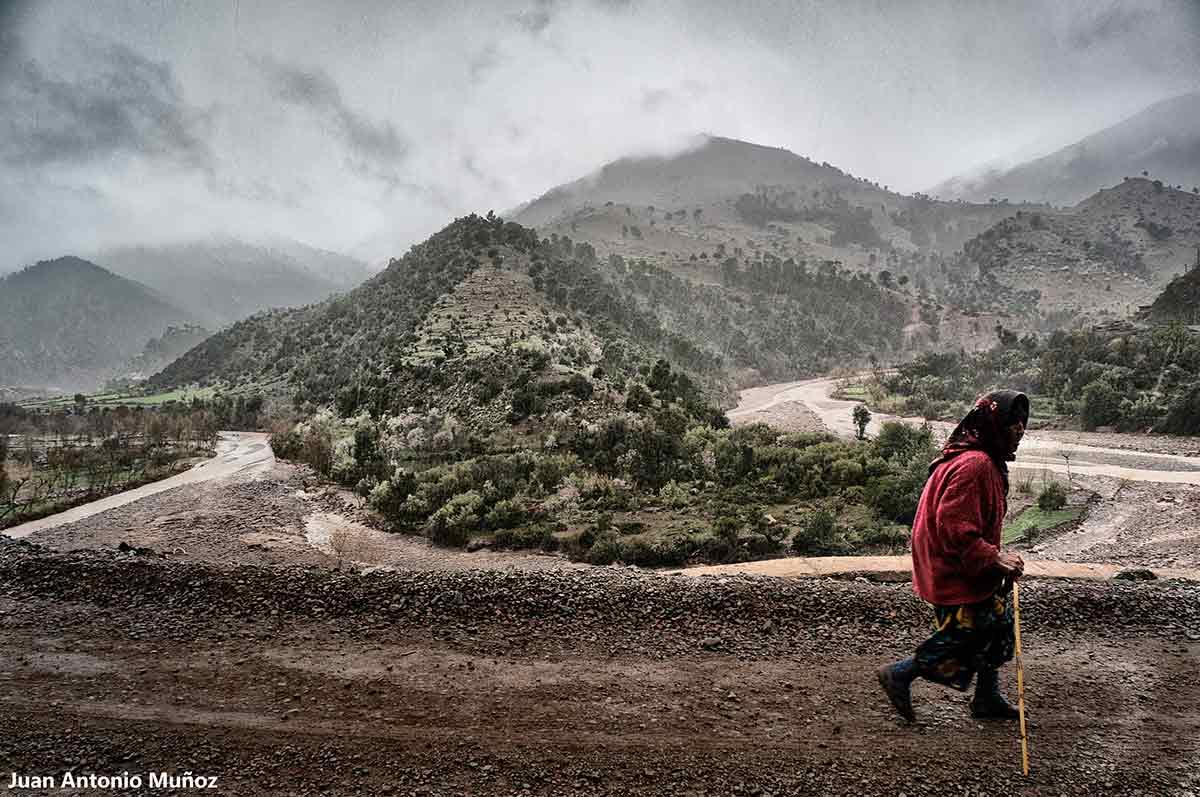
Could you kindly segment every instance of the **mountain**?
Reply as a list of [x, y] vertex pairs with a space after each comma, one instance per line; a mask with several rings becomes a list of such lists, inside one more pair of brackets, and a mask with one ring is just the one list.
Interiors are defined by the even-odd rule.
[[1127, 176], [1148, 176], [1189, 191], [1200, 186], [1200, 92], [1193, 92], [1156, 103], [1132, 117], [1046, 156], [1006, 170], [990, 169], [975, 177], [955, 177], [929, 190], [934, 196], [984, 203], [993, 198], [1071, 206], [1103, 188], [1120, 182]]
[[961, 256], [948, 269], [952, 284], [947, 299], [969, 310], [998, 312], [1013, 316], [1012, 327], [1040, 326], [1044, 328], [1125, 317], [1156, 297], [1173, 278], [1191, 267], [1200, 243], [1200, 195], [1170, 188], [1157, 181], [1132, 177], [1098, 192], [1066, 211], [1022, 212], [1001, 222], [967, 243]]
[[209, 328], [219, 328], [265, 309], [310, 304], [356, 285], [370, 275], [365, 263], [334, 253], [311, 248], [294, 241], [278, 240], [258, 245], [227, 238], [213, 238], [208, 240], [153, 246], [135, 246], [108, 250], [95, 255], [96, 261], [118, 275], [144, 283], [160, 293]]
[[735, 382], [752, 368], [775, 377], [817, 373], [838, 364], [860, 361], [898, 341], [909, 314], [907, 303], [863, 277], [854, 277], [832, 266], [811, 270], [773, 259], [726, 267], [723, 284], [696, 285], [650, 263], [598, 256], [593, 247], [556, 234], [542, 239], [534, 230], [489, 216], [460, 218], [353, 291], [309, 307], [258, 314], [212, 336], [150, 379], [159, 387], [193, 384], [253, 384], [291, 393], [296, 403], [335, 403], [345, 415], [364, 407], [395, 412], [433, 405], [494, 425], [529, 407], [528, 390], [540, 396], [620, 396], [631, 380], [647, 379], [658, 359], [667, 361], [712, 399], [732, 404]]
[[175, 359], [200, 343], [213, 333], [198, 325], [184, 324], [179, 326], [169, 326], [162, 335], [148, 341], [140, 354], [130, 360], [123, 370], [122, 376], [132, 380], [141, 380], [162, 369]]
[[954, 252], [968, 239], [1016, 211], [1015, 207], [992, 204], [938, 203], [922, 195], [904, 196], [824, 162], [820, 164], [786, 150], [720, 137], [698, 136], [693, 147], [677, 155], [623, 158], [569, 184], [555, 188], [514, 212], [516, 222], [543, 230], [569, 234], [624, 257], [659, 257], [663, 250], [686, 259], [724, 244], [727, 250], [748, 245], [788, 257], [837, 260], [852, 268], [875, 269], [876, 264], [869, 254], [893, 250], [902, 255]]
[[146, 286], [115, 275], [93, 263], [76, 257], [66, 257], [42, 262], [0, 279], [0, 385], [29, 385], [71, 390], [93, 389], [119, 370], [128, 360], [141, 352], [149, 339], [162, 334], [170, 325], [189, 322], [191, 316]]
[[[707, 135], [678, 155], [623, 158], [571, 183], [554, 188], [516, 211], [518, 222], [535, 226], [544, 235], [560, 235], [592, 245], [600, 254], [666, 271], [700, 291], [715, 291], [728, 306], [750, 297], [735, 285], [737, 274], [766, 273], [789, 268], [870, 278], [907, 310], [908, 320], [892, 340], [879, 345], [873, 353], [883, 356], [906, 347], [975, 347], [991, 345], [996, 318], [964, 314], [939, 300], [948, 288], [950, 265], [967, 241], [1017, 213], [1049, 209], [1042, 206], [989, 203], [940, 202], [922, 194], [906, 196], [825, 163], [818, 163], [786, 150]], [[821, 303], [840, 300], [821, 289], [805, 296], [793, 286], [786, 306], [761, 302], [745, 328], [786, 328], [792, 319], [827, 314]], [[765, 340], [751, 334], [761, 358], [744, 356], [740, 384], [752, 384], [772, 374], [798, 373], [812, 365], [795, 346], [784, 353], [768, 334]], [[678, 328], [705, 323], [686, 306], [678, 312]], [[757, 289], [768, 296], [779, 292], [764, 284]]]

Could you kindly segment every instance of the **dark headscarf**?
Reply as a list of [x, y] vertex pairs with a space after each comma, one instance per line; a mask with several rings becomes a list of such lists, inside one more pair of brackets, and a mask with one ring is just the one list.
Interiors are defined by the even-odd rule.
[[989, 393], [978, 399], [972, 408], [952, 432], [939, 457], [930, 466], [930, 472], [939, 465], [967, 451], [983, 451], [995, 462], [1003, 477], [1006, 493], [1009, 485], [1007, 462], [1016, 458], [1006, 446], [1005, 429], [1018, 422], [1028, 425], [1030, 403], [1026, 394], [1012, 390], [1000, 390]]

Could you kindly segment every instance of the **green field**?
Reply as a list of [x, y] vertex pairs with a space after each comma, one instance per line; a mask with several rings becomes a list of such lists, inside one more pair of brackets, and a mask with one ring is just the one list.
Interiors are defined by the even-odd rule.
[[[190, 389], [181, 389], [149, 395], [117, 392], [86, 394], [87, 406], [115, 407], [120, 406], [158, 406], [171, 402], [187, 403], [196, 398], [207, 400], [213, 398], [218, 392], [216, 387], [205, 387]], [[55, 398], [34, 399], [18, 402], [19, 406], [32, 410], [51, 410], [64, 408], [74, 405], [74, 396], [60, 396]]]
[[1076, 520], [1083, 514], [1084, 506], [1069, 506], [1062, 509], [1047, 512], [1035, 505], [1027, 508], [1016, 517], [1004, 525], [1001, 539], [1005, 543], [1011, 543], [1022, 539], [1030, 530], [1035, 528], [1042, 532], [1053, 529]]

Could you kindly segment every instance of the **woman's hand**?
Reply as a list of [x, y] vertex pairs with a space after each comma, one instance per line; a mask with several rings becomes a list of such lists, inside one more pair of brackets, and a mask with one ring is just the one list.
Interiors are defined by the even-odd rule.
[[1004, 574], [1014, 580], [1019, 579], [1023, 574], [1024, 563], [1022, 558], [1019, 554], [1003, 552], [999, 554], [996, 564]]

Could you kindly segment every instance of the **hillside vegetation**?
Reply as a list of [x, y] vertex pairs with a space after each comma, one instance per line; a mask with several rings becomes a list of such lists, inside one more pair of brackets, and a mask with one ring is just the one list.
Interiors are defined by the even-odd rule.
[[1144, 178], [1129, 178], [1113, 187], [1101, 191], [1067, 211], [1019, 211], [966, 243], [962, 254], [948, 267], [946, 300], [969, 311], [999, 313], [1014, 317], [1005, 324], [1016, 328], [1050, 330], [1059, 326], [1125, 317], [1156, 297], [1169, 281], [1191, 265], [1200, 242], [1200, 195], [1177, 190]]
[[647, 380], [652, 364], [661, 357], [689, 375], [712, 401], [731, 401], [734, 370], [754, 368], [782, 377], [810, 374], [888, 346], [906, 319], [904, 305], [866, 279], [852, 279], [830, 263], [810, 272], [805, 265], [766, 257], [743, 264], [729, 257], [720, 283], [698, 286], [642, 261], [628, 263], [618, 256], [600, 260], [593, 247], [557, 235], [544, 239], [518, 224], [473, 216], [458, 220], [351, 293], [311, 307], [261, 314], [215, 335], [153, 378], [154, 386], [286, 382], [298, 403], [335, 403], [344, 416], [365, 407], [375, 414], [437, 404], [490, 427], [542, 405], [528, 400], [527, 391], [566, 394], [573, 378], [581, 395], [597, 390], [627, 392], [629, 379]]
[[1018, 340], [1014, 334], [1000, 328], [1000, 344], [988, 352], [972, 355], [930, 353], [899, 367], [894, 375], [880, 375], [871, 386], [873, 404], [885, 410], [953, 421], [974, 398], [994, 388], [1008, 387], [1026, 391], [1034, 397], [1034, 417], [1054, 413], [1074, 419], [1085, 431], [1108, 425], [1122, 431], [1149, 431], [1190, 435], [1200, 433], [1200, 335], [1177, 323], [1154, 327], [1139, 327], [1128, 323], [1073, 331], [1057, 331], [1041, 341], [1032, 335]]
[[0, 279], [0, 385], [30, 385], [54, 387], [65, 390], [92, 389], [120, 370], [154, 338], [160, 336], [170, 326], [188, 322], [190, 316], [142, 284], [121, 278], [90, 262], [72, 256], [42, 262]]
[[[761, 258], [803, 264], [813, 270], [827, 263], [842, 271], [866, 276], [895, 293], [922, 327], [915, 335], [897, 335], [892, 341], [937, 347], [950, 337], [973, 345], [978, 336], [970, 332], [972, 324], [957, 324], [955, 306], [938, 306], [938, 294], [945, 287], [947, 264], [964, 243], [1020, 209], [1001, 203], [976, 204], [940, 202], [923, 195], [906, 196], [825, 163], [817, 163], [786, 150], [718, 137], [701, 137], [690, 150], [666, 157], [632, 157], [618, 160], [577, 181], [555, 188], [517, 211], [516, 220], [536, 226], [542, 235], [564, 235], [591, 245], [604, 257], [618, 256], [627, 262], [644, 262], [696, 285], [723, 285], [721, 267], [728, 258], [736, 258], [744, 269]], [[948, 334], [942, 338], [932, 328], [945, 321]]]
[[1171, 281], [1156, 300], [1139, 315], [1144, 320], [1160, 323], [1176, 321], [1191, 325], [1200, 324], [1200, 264]]

